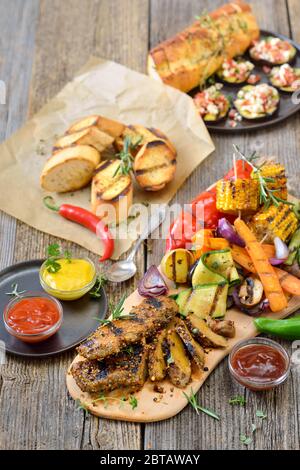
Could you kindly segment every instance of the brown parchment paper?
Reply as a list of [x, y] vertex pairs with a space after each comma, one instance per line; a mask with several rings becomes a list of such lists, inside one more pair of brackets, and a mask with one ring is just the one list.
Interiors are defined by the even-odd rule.
[[[117, 63], [92, 57], [75, 78], [70, 82], [29, 121], [10, 138], [0, 145], [0, 209], [33, 227], [42, 231], [74, 242], [97, 254], [101, 254], [101, 241], [96, 239], [95, 235], [84, 228], [65, 220], [57, 214], [44, 208], [41, 200], [45, 194], [40, 187], [39, 179], [42, 168], [51, 151], [55, 139], [64, 133], [72, 122], [90, 114], [100, 114], [120, 121], [126, 124], [138, 124], [155, 127], [166, 133], [178, 150], [178, 162], [175, 179], [163, 190], [155, 193], [145, 192], [141, 190], [135, 190], [134, 203], [168, 203], [178, 189], [197, 166], [214, 150], [214, 146], [205, 126], [196, 111], [191, 98], [178, 90], [154, 81], [145, 75], [131, 70]], [[89, 209], [90, 199], [90, 187], [67, 194], [52, 194], [59, 204], [64, 202], [78, 205]], [[130, 248], [134, 238], [115, 240], [114, 260]]]

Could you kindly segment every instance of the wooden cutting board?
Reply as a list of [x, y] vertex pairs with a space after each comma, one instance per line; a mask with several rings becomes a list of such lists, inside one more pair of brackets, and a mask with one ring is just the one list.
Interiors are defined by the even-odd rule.
[[[228, 355], [235, 344], [242, 340], [248, 339], [256, 336], [258, 333], [253, 323], [253, 318], [242, 313], [236, 309], [232, 308], [226, 312], [226, 319], [233, 320], [236, 328], [236, 336], [228, 341], [228, 347], [225, 349], [213, 349], [206, 356], [205, 366], [209, 369], [205, 372], [201, 371], [195, 368], [192, 375], [192, 381], [186, 388], [182, 389], [177, 388], [170, 383], [167, 379], [159, 383], [159, 386], [163, 388], [163, 393], [155, 392], [153, 382], [147, 381], [142, 389], [134, 394], [137, 400], [137, 407], [133, 409], [127, 400], [127, 402], [119, 401], [124, 393], [114, 392], [106, 395], [107, 401], [97, 401], [88, 393], [82, 392], [69, 372], [67, 374], [67, 387], [71, 396], [76, 400], [87, 410], [94, 415], [111, 419], [138, 422], [153, 422], [167, 419], [173, 417], [183, 409], [188, 403], [186, 398], [183, 393], [184, 392], [189, 395], [198, 391], [209, 375], [223, 358]], [[263, 315], [274, 318], [283, 318], [288, 316], [300, 308], [300, 296], [294, 296], [290, 300], [287, 308], [279, 313], [271, 313]], [[124, 304], [124, 314], [129, 313], [132, 306], [137, 305], [144, 299], [135, 290], [126, 300]], [[165, 279], [170, 289], [170, 293], [176, 293], [173, 285], [169, 280]], [[72, 363], [85, 359], [77, 355]]]

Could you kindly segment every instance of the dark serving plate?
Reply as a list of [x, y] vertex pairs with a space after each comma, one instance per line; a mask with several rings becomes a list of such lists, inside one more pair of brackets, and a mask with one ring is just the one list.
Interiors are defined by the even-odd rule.
[[[299, 100], [299, 104], [294, 104], [292, 101], [292, 93], [285, 92], [278, 89], [280, 96], [280, 102], [278, 110], [271, 116], [252, 121], [244, 119], [240, 122], [238, 122], [235, 128], [230, 127], [228, 117], [217, 122], [205, 123], [208, 129], [208, 130], [221, 133], [236, 133], [245, 132], [262, 129], [276, 124], [286, 119], [300, 110], [300, 98]], [[297, 49], [296, 57], [291, 64], [292, 67], [300, 67], [300, 45], [299, 45], [289, 38], [283, 35], [265, 30], [261, 30], [261, 37], [268, 36], [272, 36], [280, 38], [289, 42]], [[222, 91], [226, 95], [231, 95], [233, 99], [235, 99], [237, 92], [248, 83], [234, 85], [221, 82], [216, 76], [216, 82], [219, 82], [223, 83]], [[270, 83], [267, 76], [263, 71], [263, 66], [254, 63], [246, 52], [243, 56], [252, 62], [256, 65], [251, 73], [260, 75], [261, 79], [259, 83]], [[188, 93], [193, 97], [200, 89], [196, 89]]]
[[18, 290], [39, 291], [44, 292], [39, 281], [39, 270], [41, 265], [44, 260], [31, 260], [33, 261], [22, 262], [6, 268], [0, 272], [0, 307], [1, 311], [0, 326], [0, 341], [4, 342], [6, 352], [21, 356], [25, 356], [33, 358], [40, 358], [57, 355], [74, 347], [89, 336], [99, 325], [99, 319], [105, 318], [107, 307], [107, 298], [104, 289], [99, 299], [94, 299], [88, 294], [77, 300], [71, 301], [60, 301], [63, 307], [63, 322], [58, 332], [48, 339], [42, 342], [34, 344], [25, 343], [9, 334], [5, 329], [3, 318], [3, 314], [4, 308], [9, 301], [11, 297], [5, 294], [13, 289], [11, 287], [13, 283], [18, 283]]

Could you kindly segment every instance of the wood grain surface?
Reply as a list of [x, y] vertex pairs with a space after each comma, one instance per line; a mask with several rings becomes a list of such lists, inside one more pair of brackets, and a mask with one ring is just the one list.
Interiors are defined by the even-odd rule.
[[[189, 406], [172, 420], [145, 425], [111, 421], [86, 415], [66, 393], [65, 372], [75, 353], [71, 352], [48, 361], [29, 361], [7, 356], [7, 363], [0, 367], [0, 449], [246, 449], [240, 441], [240, 435], [249, 433], [253, 421], [258, 425], [249, 449], [299, 449], [300, 418], [299, 403], [300, 393], [299, 372], [293, 370], [287, 383], [274, 391], [260, 394], [250, 393], [232, 383], [228, 374], [226, 361], [222, 362], [201, 388], [198, 397], [202, 405], [213, 409], [221, 415], [219, 423], [202, 413], [199, 417]], [[185, 26], [198, 14], [222, 4], [224, 0], [45, 0], [0, 0], [0, 79], [5, 81], [7, 88], [7, 104], [0, 106], [0, 139], [5, 139], [62, 87], [87, 60], [91, 54], [118, 61], [138, 71], [145, 71], [146, 57], [148, 49]], [[234, 142], [244, 149], [258, 149], [262, 154], [277, 155], [287, 167], [293, 193], [300, 197], [299, 180], [300, 173], [299, 146], [299, 115], [274, 128], [234, 138]], [[55, 239], [0, 214], [0, 269], [16, 261], [43, 256], [45, 247]], [[175, 200], [183, 204], [223, 174], [229, 164], [232, 151], [232, 138], [214, 135], [216, 150], [193, 174], [176, 196]], [[300, 42], [299, 14], [300, 10], [299, 0], [251, 0], [261, 27], [289, 35]], [[115, 299], [134, 290], [138, 278], [150, 264], [159, 263], [164, 249], [164, 242], [149, 240], [137, 256], [138, 272], [136, 278], [119, 286], [109, 286], [108, 293]], [[247, 407], [234, 407], [228, 404], [228, 398], [238, 394], [244, 395], [247, 400]], [[258, 408], [267, 413], [267, 419], [261, 421], [254, 416]], [[78, 254], [87, 254], [84, 250], [70, 244], [72, 251]], [[291, 343], [281, 342], [290, 352]]]

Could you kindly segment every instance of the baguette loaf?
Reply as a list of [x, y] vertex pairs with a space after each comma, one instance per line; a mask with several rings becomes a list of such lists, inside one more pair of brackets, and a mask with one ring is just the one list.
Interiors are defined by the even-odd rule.
[[198, 86], [204, 84], [205, 80], [219, 69], [225, 58], [232, 58], [245, 52], [253, 40], [259, 38], [259, 28], [249, 5], [240, 0], [235, 0], [219, 8], [210, 14], [202, 16], [190, 26], [172, 38], [160, 44], [151, 50], [148, 57], [148, 74], [154, 78], [162, 80], [163, 82], [184, 92], [188, 92]]
[[65, 192], [77, 190], [87, 185], [90, 181], [93, 175], [94, 170], [100, 161], [100, 153], [95, 149], [87, 145], [76, 145], [74, 146], [65, 148], [57, 152], [48, 159], [43, 169], [41, 176], [41, 185], [43, 189], [52, 192]]
[[120, 160], [108, 160], [101, 162], [99, 166], [96, 168], [92, 182], [91, 197], [92, 211], [99, 217], [105, 219], [106, 223], [118, 223], [127, 218], [129, 209], [132, 205], [133, 193], [133, 185], [130, 175], [124, 175], [118, 171], [120, 164]]

